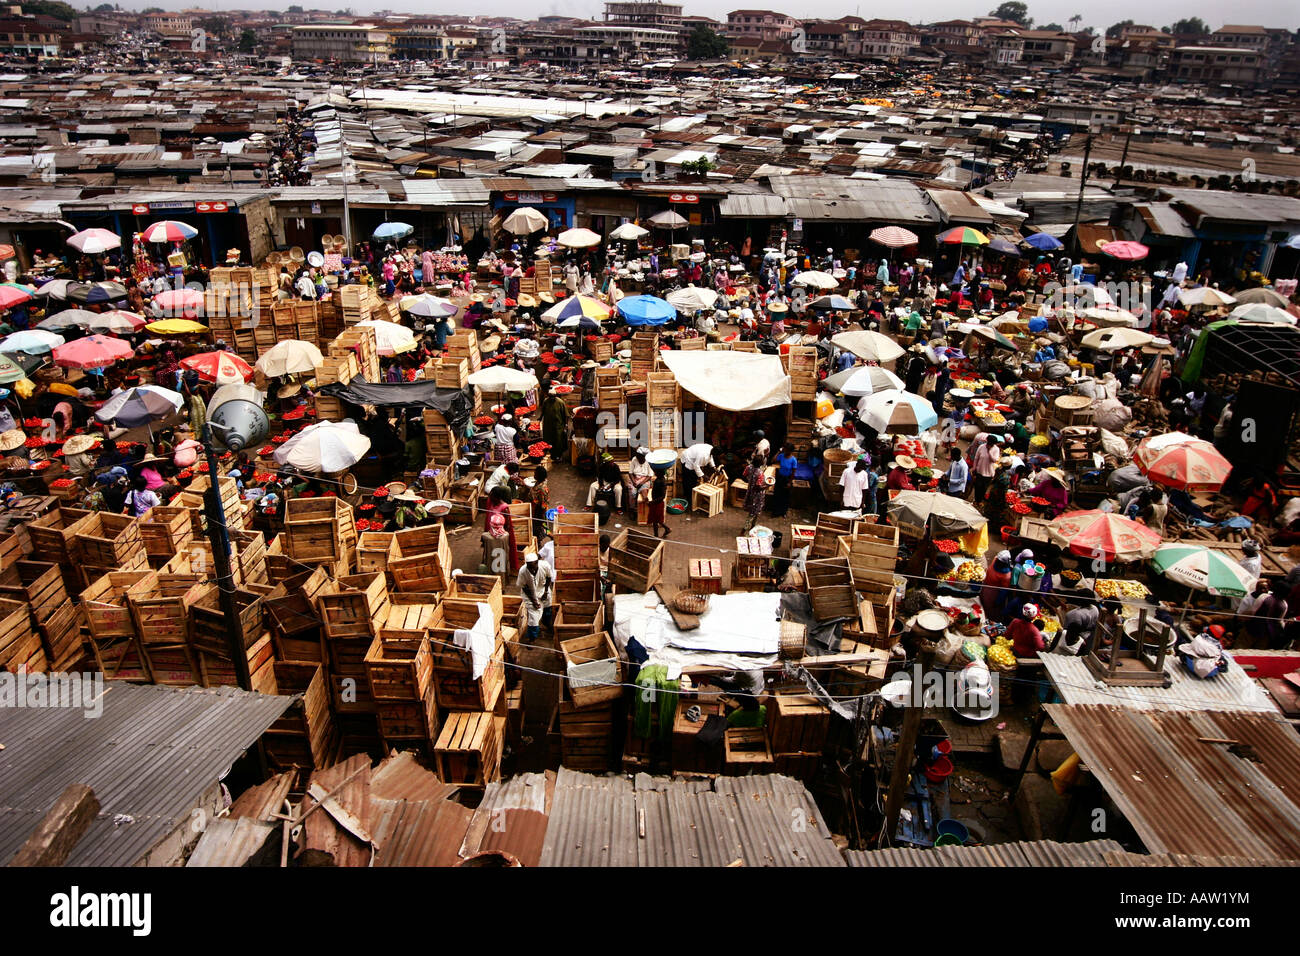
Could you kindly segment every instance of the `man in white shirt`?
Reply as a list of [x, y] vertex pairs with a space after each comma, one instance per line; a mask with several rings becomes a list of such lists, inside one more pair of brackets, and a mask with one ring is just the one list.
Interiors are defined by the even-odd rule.
[[965, 498], [969, 481], [969, 467], [966, 463], [963, 456], [958, 448], [954, 447], [950, 452], [950, 466], [947, 472], [947, 494], [956, 497]]
[[505, 485], [519, 472], [519, 466], [517, 462], [506, 462], [497, 467], [490, 475], [484, 487], [484, 494], [489, 495], [494, 488]]
[[648, 497], [654, 477], [654, 473], [647, 460], [648, 449], [643, 446], [637, 448], [629, 467], [627, 484], [629, 489], [628, 500], [633, 501]]
[[863, 493], [868, 486], [870, 479], [870, 475], [866, 461], [859, 459], [852, 468], [846, 468], [843, 472], [839, 483], [843, 490], [842, 497], [843, 508], [851, 510], [861, 510], [863, 503]]
[[685, 500], [690, 501], [694, 486], [705, 478], [704, 468], [715, 468], [713, 457], [713, 446], [706, 443], [697, 443], [682, 451], [679, 456], [683, 471], [683, 488]]

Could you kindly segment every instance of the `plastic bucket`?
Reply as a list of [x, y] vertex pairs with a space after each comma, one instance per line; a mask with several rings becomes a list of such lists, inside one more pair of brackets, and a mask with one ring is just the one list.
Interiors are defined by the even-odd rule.
[[964, 844], [971, 838], [968, 828], [959, 821], [951, 819], [942, 819], [936, 826], [936, 831], [941, 839], [946, 838], [952, 838], [959, 844]]
[[934, 843], [934, 847], [953, 846], [958, 846], [962, 845], [962, 841], [951, 835], [942, 835], [937, 838]]
[[924, 769], [924, 774], [927, 780], [933, 783], [939, 783], [946, 779], [953, 771], [954, 767], [951, 759], [947, 756], [940, 756]]

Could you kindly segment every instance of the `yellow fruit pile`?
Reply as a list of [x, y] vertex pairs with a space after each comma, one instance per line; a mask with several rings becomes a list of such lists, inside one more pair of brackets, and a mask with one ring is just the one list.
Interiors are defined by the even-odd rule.
[[1006, 423], [1006, 419], [1002, 413], [996, 410], [989, 409], [979, 414], [980, 421], [989, 425], [1001, 425]]
[[988, 650], [985, 658], [991, 666], [999, 670], [1010, 670], [1016, 667], [1017, 662], [1011, 647], [1011, 642], [1004, 636], [999, 636]]
[[1095, 582], [1095, 591], [1098, 596], [1104, 599], [1142, 599], [1149, 595], [1149, 590], [1139, 582], [1108, 579], [1100, 579]]

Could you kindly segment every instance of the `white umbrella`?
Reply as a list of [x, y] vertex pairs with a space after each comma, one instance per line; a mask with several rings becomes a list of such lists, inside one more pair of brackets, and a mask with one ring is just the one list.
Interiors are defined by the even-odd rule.
[[1131, 328], [1121, 327], [1110, 329], [1097, 329], [1082, 337], [1081, 342], [1082, 347], [1095, 349], [1101, 351], [1114, 351], [1130, 348], [1145, 346], [1153, 340], [1153, 335]]
[[309, 426], [295, 435], [274, 452], [273, 459], [280, 465], [291, 465], [304, 471], [315, 473], [338, 473], [357, 463], [371, 447], [371, 440], [361, 434], [355, 422], [348, 420], [341, 422], [322, 422]]
[[641, 238], [649, 233], [650, 231], [632, 222], [628, 222], [621, 225], [609, 233], [609, 238], [620, 240], [633, 241]]
[[84, 284], [72, 279], [54, 279], [44, 283], [36, 289], [35, 295], [39, 297], [52, 298], [66, 301], [69, 290], [82, 286]]
[[1133, 326], [1138, 322], [1137, 316], [1125, 310], [1116, 308], [1087, 308], [1076, 311], [1076, 317], [1085, 319], [1095, 324], [1105, 326]]
[[868, 395], [887, 390], [904, 390], [904, 381], [892, 372], [879, 366], [856, 366], [828, 377], [824, 383], [827, 388], [837, 390], [847, 396], [856, 397]]
[[931, 403], [921, 396], [903, 390], [888, 390], [876, 392], [863, 398], [858, 404], [858, 413], [861, 420], [880, 434], [919, 434], [938, 423], [938, 417]]
[[104, 228], [90, 228], [76, 233], [68, 238], [67, 244], [87, 255], [97, 255], [120, 247], [122, 240], [114, 233]]
[[278, 342], [257, 360], [255, 367], [268, 377], [272, 378], [294, 374], [313, 373], [316, 367], [323, 363], [323, 355], [313, 343], [299, 340], [287, 339]]
[[49, 331], [40, 329], [27, 329], [12, 333], [0, 341], [0, 352], [9, 352], [22, 351], [34, 354], [42, 354], [50, 351], [54, 348], [66, 344], [64, 337]]
[[825, 290], [833, 289], [839, 286], [839, 281], [825, 271], [809, 270], [800, 273], [792, 280], [794, 284]]
[[1236, 297], [1238, 304], [1260, 303], [1284, 309], [1290, 304], [1289, 300], [1271, 288], [1259, 287], [1241, 291]]
[[657, 228], [673, 230], [688, 226], [688, 220], [679, 214], [670, 210], [666, 210], [650, 217], [649, 221]]
[[676, 289], [666, 295], [666, 300], [680, 311], [695, 311], [713, 308], [719, 297], [718, 293], [709, 289], [691, 285], [683, 288]]
[[1177, 297], [1185, 306], [1202, 306], [1217, 307], [1235, 304], [1236, 298], [1212, 287], [1199, 287], [1197, 288], [1180, 290]]
[[1263, 303], [1256, 302], [1239, 305], [1230, 312], [1230, 317], [1244, 322], [1263, 322], [1296, 325], [1297, 317], [1283, 309]]
[[598, 234], [588, 229], [582, 228], [573, 228], [560, 233], [555, 240], [558, 244], [567, 248], [586, 248], [595, 246], [600, 244], [602, 240]]
[[549, 221], [545, 215], [532, 207], [524, 206], [516, 209], [507, 216], [503, 223], [503, 228], [515, 235], [527, 235], [544, 229], [549, 225]]
[[881, 333], [867, 330], [843, 332], [832, 337], [831, 342], [835, 345], [850, 352], [856, 356], [870, 361], [885, 362], [896, 359], [904, 354], [904, 349], [892, 339]]
[[538, 378], [532, 373], [504, 366], [491, 366], [479, 370], [468, 377], [467, 382], [486, 392], [523, 392], [538, 386]]
[[459, 310], [459, 306], [447, 299], [425, 293], [402, 298], [399, 302], [399, 309], [408, 313], [426, 318], [450, 317], [456, 315]]
[[368, 327], [374, 330], [377, 351], [382, 355], [391, 355], [415, 349], [417, 343], [412, 330], [393, 322], [376, 319], [369, 319], [355, 323], [359, 327]]

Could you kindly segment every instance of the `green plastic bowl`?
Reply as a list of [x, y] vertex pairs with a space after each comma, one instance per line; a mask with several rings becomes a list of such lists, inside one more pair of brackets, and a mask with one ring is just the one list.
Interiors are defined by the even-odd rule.
[[687, 511], [689, 504], [686, 499], [678, 498], [673, 498], [668, 501], [666, 511], [671, 514], [681, 514]]

